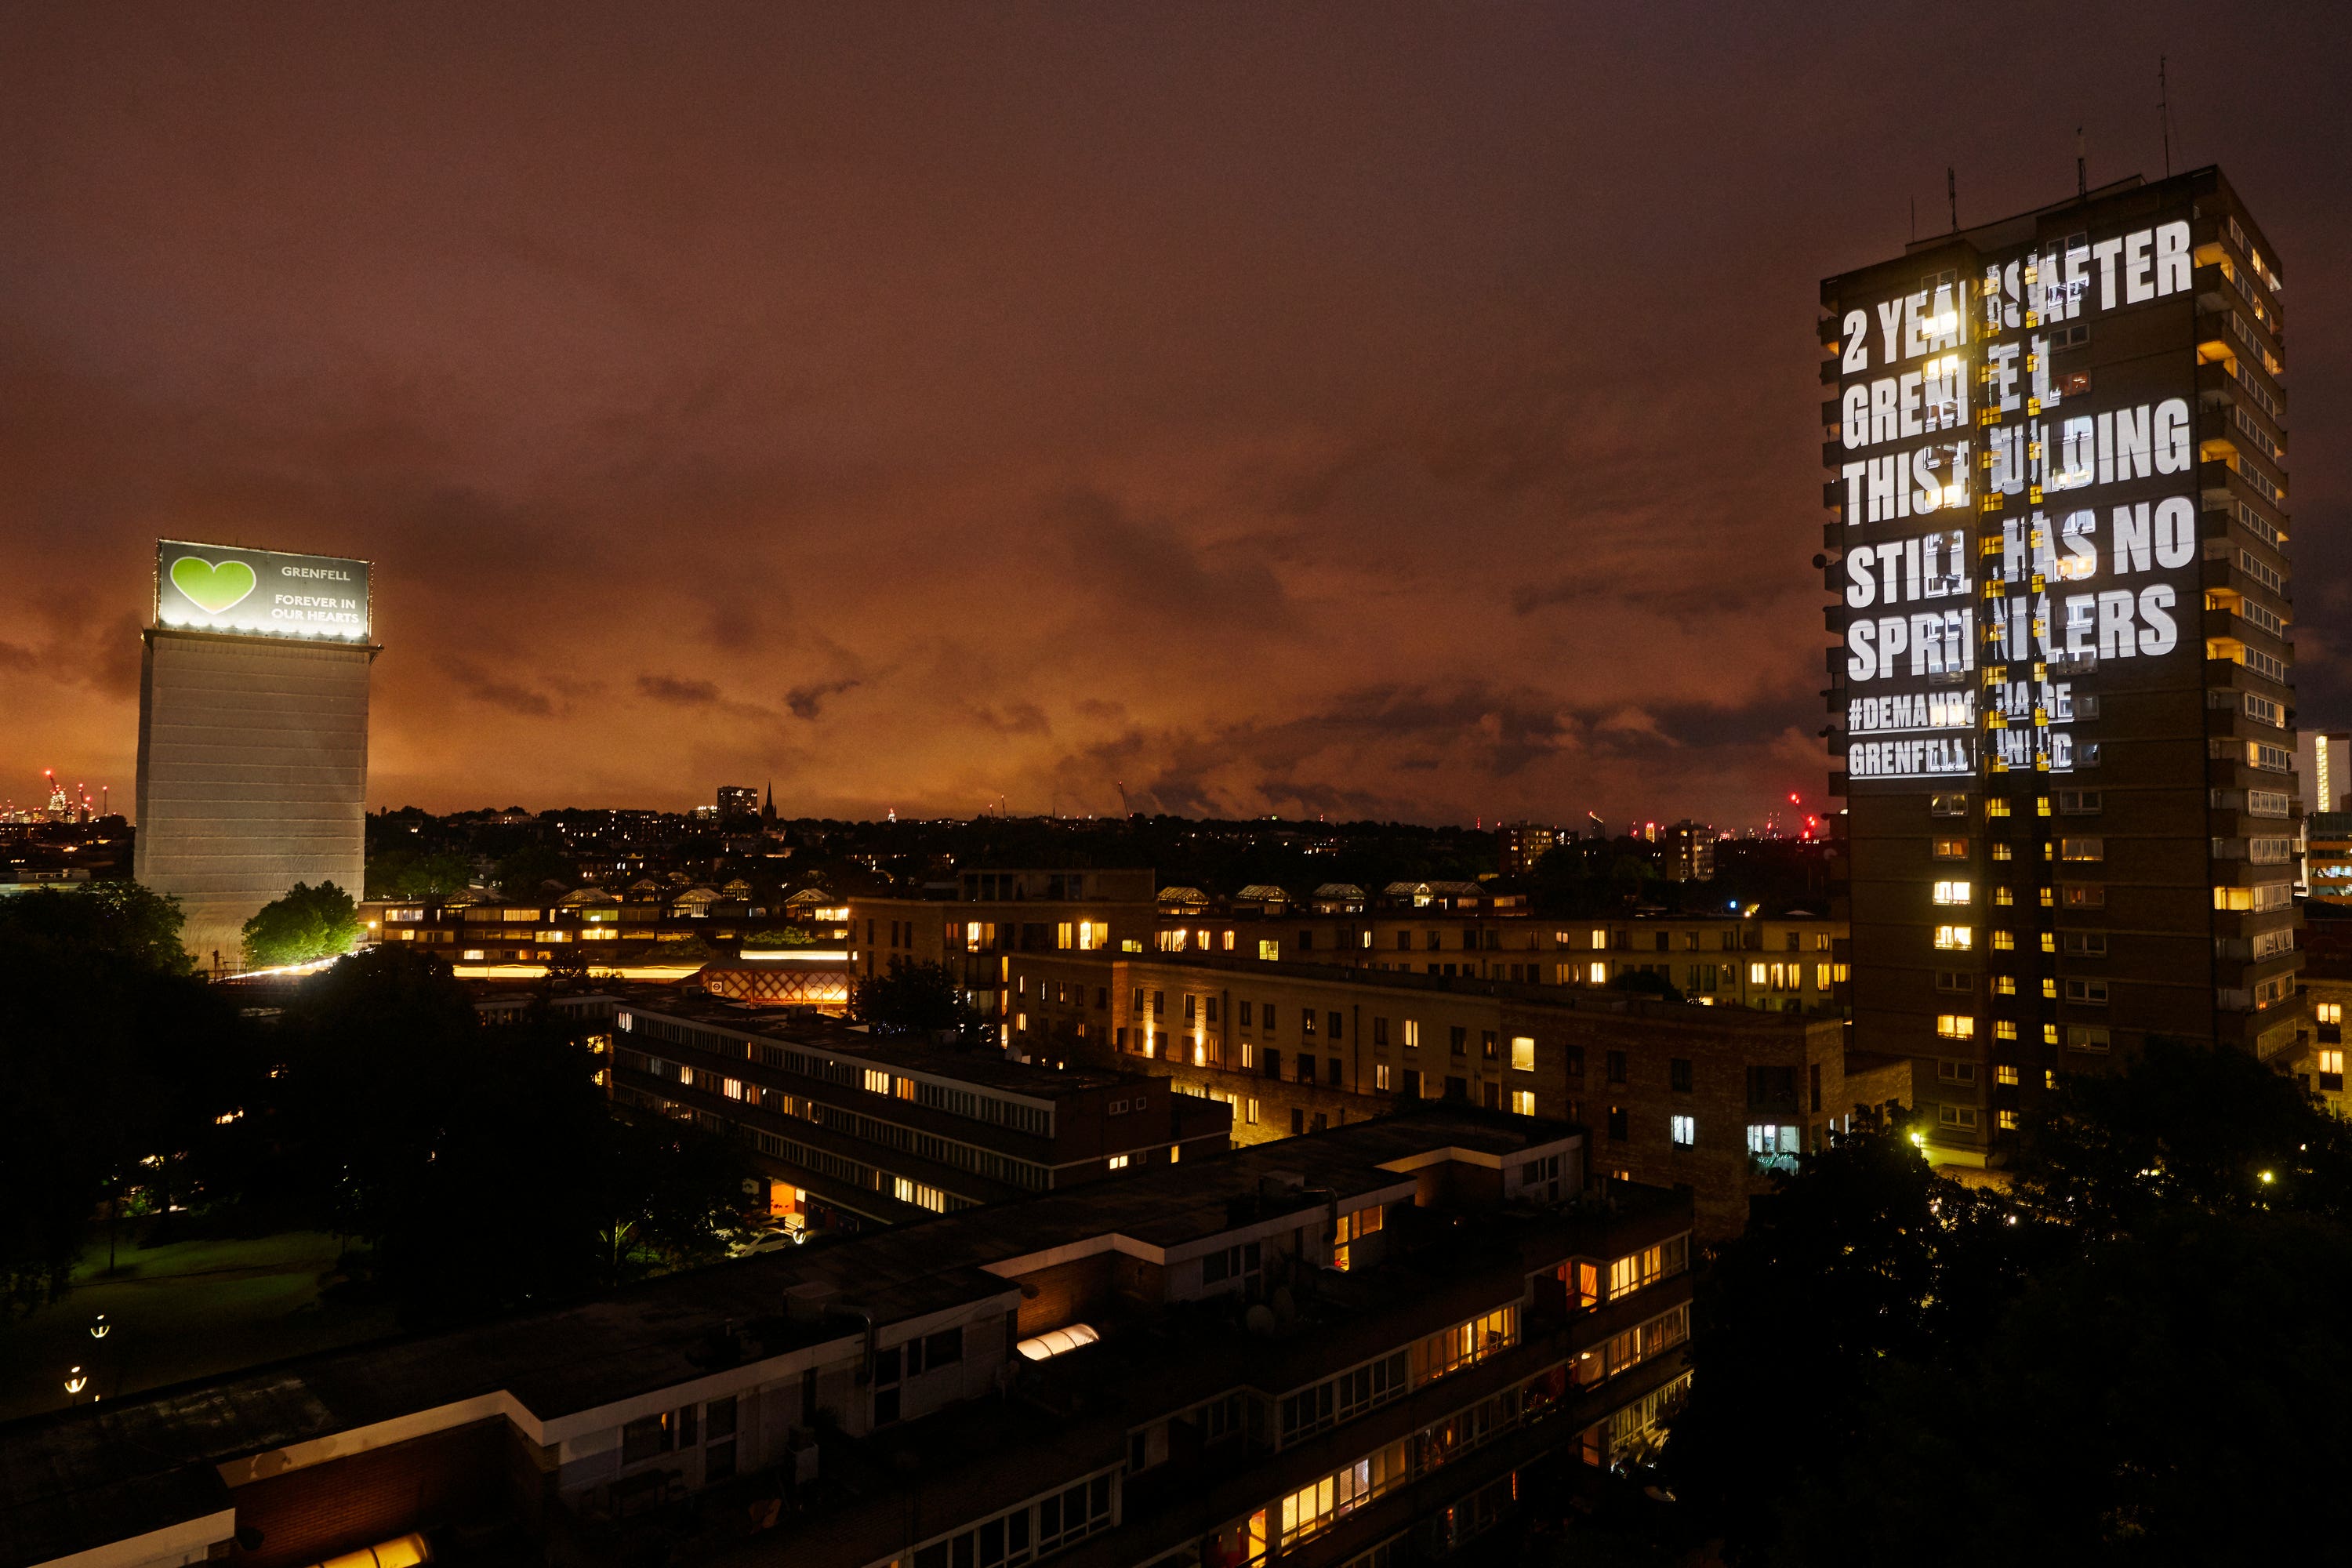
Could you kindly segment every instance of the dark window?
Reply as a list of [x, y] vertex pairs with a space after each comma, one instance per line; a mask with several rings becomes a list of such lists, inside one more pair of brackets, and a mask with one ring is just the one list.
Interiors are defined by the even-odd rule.
[[1328, 1082], [1334, 1087], [1341, 1087], [1343, 1070], [1341, 1058], [1328, 1058]]
[[1669, 951], [1670, 943], [1670, 933], [1664, 931], [1660, 931], [1655, 934], [1654, 951], [1664, 952]]
[[1262, 1022], [1265, 1032], [1271, 1036], [1276, 1031], [1276, 1010], [1274, 1005], [1268, 1004], [1264, 1005]]
[[1671, 1058], [1670, 1067], [1670, 1081], [1673, 1091], [1687, 1093], [1693, 1090], [1693, 1067], [1690, 1058]]
[[1298, 1056], [1296, 1062], [1297, 1077], [1299, 1082], [1312, 1084], [1316, 1079], [1316, 1058], [1303, 1050]]
[[730, 1396], [711, 1403], [706, 1408], [706, 1424], [709, 1439], [713, 1443], [734, 1437], [737, 1432], [738, 1411], [736, 1397]]
[[1280, 1070], [1281, 1054], [1279, 1050], [1269, 1048], [1262, 1050], [1264, 1076], [1278, 1079], [1281, 1075]]
[[629, 1422], [624, 1426], [622, 1461], [625, 1465], [637, 1463], [668, 1451], [671, 1438], [668, 1419], [664, 1415], [656, 1415]]
[[901, 1407], [901, 1391], [898, 1386], [877, 1389], [874, 1396], [874, 1422], [877, 1426], [893, 1424], [899, 1418]]
[[1465, 1026], [1451, 1026], [1449, 1033], [1451, 1055], [1458, 1057], [1466, 1055], [1467, 1030]]
[[1165, 995], [1163, 991], [1156, 990], [1152, 992], [1152, 1014], [1156, 1016], [1165, 1015]]
[[698, 1406], [690, 1405], [681, 1408], [677, 1414], [677, 1446], [682, 1448], [698, 1445]]
[[1570, 1045], [1562, 1048], [1564, 1071], [1570, 1077], [1581, 1078], [1585, 1070], [1583, 1047], [1577, 1045]]
[[1320, 1132], [1328, 1129], [1328, 1118], [1325, 1112], [1317, 1112], [1312, 1114], [1310, 1131], [1314, 1132]]
[[1484, 1059], [1492, 1061], [1497, 1058], [1498, 1037], [1496, 1031], [1482, 1031], [1482, 1055]]
[[1376, 1016], [1373, 1021], [1373, 1043], [1380, 1047], [1389, 1045], [1389, 1019]]
[[1607, 1137], [1613, 1142], [1624, 1142], [1627, 1137], [1627, 1114], [1623, 1107], [1611, 1106], [1607, 1112]]
[[1453, 1100], [1465, 1100], [1468, 1099], [1468, 1081], [1465, 1077], [1449, 1076], [1444, 1079], [1444, 1098]]
[[935, 1368], [961, 1361], [962, 1356], [961, 1330], [958, 1327], [929, 1335], [925, 1342], [925, 1363], [928, 1368]]
[[1621, 1085], [1628, 1081], [1628, 1067], [1627, 1053], [1621, 1050], [1612, 1050], [1606, 1053], [1606, 1079], [1608, 1083]]
[[1238, 1023], [1244, 1027], [1251, 1026], [1253, 1022], [1253, 1004], [1245, 1000], [1238, 1003]]
[[1338, 1012], [1329, 1012], [1328, 1016], [1328, 1037], [1334, 1041], [1339, 1040], [1342, 1037], [1342, 1015]]
[[1314, 934], [1312, 931], [1301, 931], [1298, 935], [1298, 947], [1300, 951], [1312, 951], [1314, 943]]
[[1411, 932], [1401, 930], [1396, 934], [1396, 949], [1408, 952], [1411, 948]]
[[1291, 1129], [1293, 1135], [1302, 1135], [1305, 1131], [1306, 1111], [1299, 1109], [1293, 1109], [1291, 1112]]
[[1811, 1064], [1809, 1069], [1810, 1110], [1814, 1112], [1822, 1111], [1822, 1069], [1819, 1064]]

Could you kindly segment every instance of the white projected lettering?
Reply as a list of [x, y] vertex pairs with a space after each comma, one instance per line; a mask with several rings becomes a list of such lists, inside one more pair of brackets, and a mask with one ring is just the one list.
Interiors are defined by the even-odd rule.
[[1936, 778], [2015, 767], [2058, 772], [2095, 763], [2096, 746], [2078, 746], [2067, 727], [2097, 712], [2095, 670], [2181, 652], [2184, 617], [2200, 614], [2200, 531], [2197, 408], [2184, 372], [2173, 396], [2137, 365], [2088, 353], [2101, 316], [2171, 299], [2193, 288], [2190, 224], [2176, 221], [2118, 231], [2051, 234], [2011, 253], [1895, 279], [1887, 293], [1844, 300], [1822, 335], [1838, 368], [1835, 399], [1824, 408], [1833, 475], [1828, 497], [1850, 531], [1829, 578], [1843, 606], [1844, 726], [1850, 775], [1859, 779]]

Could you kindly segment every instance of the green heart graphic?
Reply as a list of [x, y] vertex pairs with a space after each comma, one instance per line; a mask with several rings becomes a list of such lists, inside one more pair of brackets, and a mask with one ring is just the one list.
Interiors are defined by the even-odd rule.
[[208, 614], [220, 615], [238, 605], [253, 592], [257, 583], [252, 566], [236, 559], [215, 564], [194, 557], [179, 557], [173, 562], [170, 571], [171, 582], [188, 600]]

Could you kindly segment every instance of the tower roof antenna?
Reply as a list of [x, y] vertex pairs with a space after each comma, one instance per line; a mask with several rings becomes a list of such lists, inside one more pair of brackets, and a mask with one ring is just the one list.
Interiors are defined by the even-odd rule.
[[2172, 172], [2170, 146], [2168, 106], [2168, 90], [2167, 81], [2167, 56], [2159, 54], [2159, 119], [2166, 178], [2169, 178]]

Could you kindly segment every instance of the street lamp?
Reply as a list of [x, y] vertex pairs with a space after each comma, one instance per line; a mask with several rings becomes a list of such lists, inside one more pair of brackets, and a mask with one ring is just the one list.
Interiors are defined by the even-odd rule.
[[112, 1325], [109, 1321], [105, 1313], [100, 1312], [88, 1331], [94, 1340], [103, 1340], [110, 1332]]
[[70, 1397], [77, 1395], [88, 1385], [88, 1378], [80, 1366], [77, 1365], [69, 1368], [64, 1385]]

